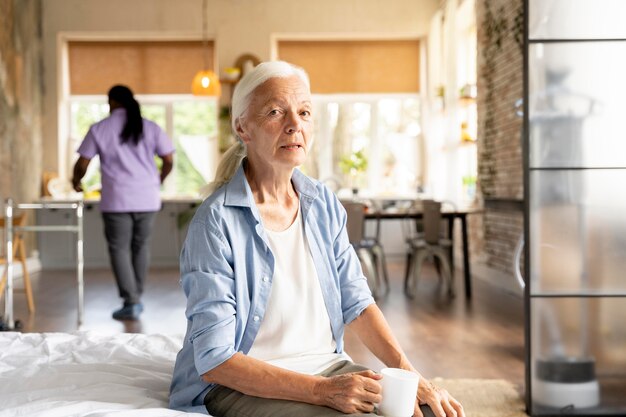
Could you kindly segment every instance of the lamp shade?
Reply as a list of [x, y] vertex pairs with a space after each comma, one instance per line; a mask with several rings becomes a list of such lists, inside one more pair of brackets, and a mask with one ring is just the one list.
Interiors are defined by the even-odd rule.
[[192, 91], [193, 95], [208, 96], [221, 96], [221, 87], [218, 76], [214, 72], [210, 70], [202, 70], [197, 73], [194, 78], [192, 82]]

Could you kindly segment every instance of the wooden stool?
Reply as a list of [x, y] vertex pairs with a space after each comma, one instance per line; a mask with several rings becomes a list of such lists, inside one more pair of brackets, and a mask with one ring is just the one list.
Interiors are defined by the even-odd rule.
[[[35, 305], [32, 293], [32, 289], [28, 272], [26, 260], [26, 254], [21, 232], [19, 231], [13, 234], [13, 260], [21, 262], [23, 274], [24, 289], [17, 289], [14, 291], [21, 291], [26, 293], [29, 313], [33, 314], [35, 311]], [[13, 226], [23, 227], [26, 222], [26, 217], [24, 213], [21, 213], [20, 215], [13, 217]], [[4, 294], [4, 290], [7, 282], [8, 268], [5, 266], [0, 283], [0, 297]], [[0, 265], [4, 265], [7, 263], [6, 254], [4, 254], [0, 260]], [[0, 228], [5, 228], [5, 219], [0, 217]]]

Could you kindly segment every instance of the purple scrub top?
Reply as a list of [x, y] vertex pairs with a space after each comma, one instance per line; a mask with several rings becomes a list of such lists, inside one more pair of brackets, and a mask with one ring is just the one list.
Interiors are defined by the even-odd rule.
[[122, 144], [121, 135], [126, 119], [126, 109], [118, 108], [112, 111], [110, 116], [91, 126], [85, 138], [78, 149], [78, 153], [83, 157], [89, 159], [99, 154], [100, 159], [102, 178], [102, 185], [100, 207], [101, 212], [144, 212], [157, 211], [161, 209], [160, 190], [160, 173], [155, 164], [154, 155], [165, 156], [174, 152], [174, 147], [167, 135], [158, 125], [151, 121], [143, 119], [143, 136], [136, 146], [132, 139]]

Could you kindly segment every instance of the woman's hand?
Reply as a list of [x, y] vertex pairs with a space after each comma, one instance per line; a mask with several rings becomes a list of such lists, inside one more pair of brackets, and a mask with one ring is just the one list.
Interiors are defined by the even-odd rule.
[[362, 412], [370, 413], [374, 411], [375, 405], [381, 401], [381, 387], [378, 381], [382, 376], [370, 370], [359, 372], [351, 373], [334, 376], [322, 379], [318, 384], [315, 390], [315, 394], [319, 400], [319, 404], [333, 408], [347, 414]]
[[419, 405], [428, 404], [436, 417], [465, 417], [464, 409], [460, 403], [455, 399], [444, 389], [437, 387], [429, 381], [423, 378], [420, 378], [416, 405], [415, 408], [414, 417], [423, 417], [423, 413], [421, 411]]

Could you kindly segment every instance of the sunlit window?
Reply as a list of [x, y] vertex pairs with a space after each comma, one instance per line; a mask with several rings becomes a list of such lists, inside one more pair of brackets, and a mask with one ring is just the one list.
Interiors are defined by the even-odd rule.
[[335, 189], [352, 189], [372, 194], [398, 194], [415, 193], [422, 184], [424, 166], [422, 162], [422, 149], [420, 100], [417, 94], [375, 95], [352, 94], [352, 95], [313, 95], [315, 119], [315, 143], [304, 169], [309, 174], [319, 179]]
[[[141, 105], [142, 116], [158, 124], [172, 140], [176, 149], [174, 169], [162, 187], [163, 193], [176, 196], [196, 196], [199, 189], [213, 178], [218, 157], [217, 140], [217, 100], [210, 98], [198, 98], [186, 95], [156, 96], [136, 96]], [[73, 156], [67, 169], [71, 173], [72, 165], [78, 156], [75, 152], [85, 136], [91, 124], [101, 120], [110, 114], [106, 96], [75, 96], [70, 99], [70, 150]], [[88, 191], [98, 190], [100, 186], [100, 169], [97, 155], [92, 161], [83, 180], [84, 189]], [[161, 161], [156, 157], [154, 162], [157, 164]]]

